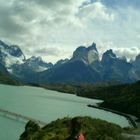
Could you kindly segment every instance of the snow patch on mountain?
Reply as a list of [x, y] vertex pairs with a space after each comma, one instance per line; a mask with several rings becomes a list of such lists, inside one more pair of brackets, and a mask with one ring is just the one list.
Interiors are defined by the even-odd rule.
[[18, 46], [14, 45], [12, 45], [10, 46], [1, 41], [0, 42], [0, 60], [3, 65], [7, 68], [9, 68], [14, 64], [20, 64], [24, 63], [25, 59], [25, 57], [21, 50]]

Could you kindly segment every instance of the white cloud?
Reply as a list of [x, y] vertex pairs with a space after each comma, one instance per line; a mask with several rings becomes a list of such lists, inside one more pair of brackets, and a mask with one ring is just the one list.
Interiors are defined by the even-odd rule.
[[100, 42], [97, 46], [98, 50], [99, 48], [100, 58], [101, 58], [103, 53], [107, 50], [112, 49], [113, 51], [117, 56], [118, 57], [122, 58], [126, 57], [128, 61], [130, 60], [134, 60], [137, 55], [140, 54], [140, 48], [136, 46], [128, 47], [130, 48], [124, 47], [120, 46], [122, 47], [120, 47], [114, 44], [113, 42], [109, 41], [107, 42]]
[[140, 48], [136, 47], [133, 47], [129, 48], [115, 48], [114, 51], [119, 57], [127, 56], [127, 59], [130, 60], [134, 60], [137, 55], [140, 54]]
[[[60, 58], [68, 57], [72, 55], [72, 51], [77, 47], [84, 44], [95, 42], [99, 48], [100, 52], [104, 51], [111, 48], [118, 48], [118, 54], [123, 55], [125, 53], [125, 48], [131, 52], [127, 51], [126, 55], [129, 57], [133, 57], [136, 52], [140, 50], [131, 51], [131, 47], [136, 46], [140, 49], [140, 42], [139, 38], [140, 32], [140, 25], [139, 27], [140, 19], [140, 10], [130, 5], [125, 7], [119, 5], [114, 9], [102, 3], [102, 1], [96, 1], [92, 3], [88, 0], [40, 0], [11, 0], [7, 1], [1, 0], [0, 3], [0, 39], [4, 40], [20, 45], [23, 50], [28, 56], [33, 55], [40, 55], [42, 50], [44, 50], [43, 57], [47, 59], [47, 61], [56, 61]], [[55, 55], [55, 54], [56, 51], [60, 52]]]
[[104, 5], [100, 2], [99, 1], [97, 2], [91, 3], [87, 5], [83, 6], [85, 7], [80, 8], [80, 9], [79, 13], [81, 18], [93, 20], [105, 20], [110, 21], [114, 20], [115, 16], [112, 11], [106, 8], [105, 5]]

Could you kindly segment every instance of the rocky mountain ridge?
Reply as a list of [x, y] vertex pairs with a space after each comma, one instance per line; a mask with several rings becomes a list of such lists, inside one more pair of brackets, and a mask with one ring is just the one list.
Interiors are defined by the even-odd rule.
[[108, 50], [107, 51], [103, 53], [101, 61], [99, 58], [99, 53], [96, 47], [95, 43], [87, 47], [83, 46], [78, 47], [73, 53], [72, 59], [68, 59], [60, 60], [55, 64], [44, 62], [41, 57], [32, 56], [31, 58], [26, 59], [26, 58], [21, 49], [16, 45], [8, 45], [0, 40], [0, 61], [3, 66], [8, 70], [10, 74], [16, 77], [21, 81], [27, 82], [30, 83], [43, 83], [43, 84], [51, 82], [89, 82], [94, 83], [99, 82], [114, 81], [129, 82], [127, 83], [136, 81], [140, 79], [140, 55], [137, 56], [135, 60], [131, 62], [127, 62], [126, 59], [120, 58], [116, 56], [112, 49]]

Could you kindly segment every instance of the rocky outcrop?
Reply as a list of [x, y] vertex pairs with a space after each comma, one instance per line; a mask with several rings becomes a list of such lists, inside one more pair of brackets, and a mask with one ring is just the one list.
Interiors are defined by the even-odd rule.
[[94, 62], [95, 61], [99, 60], [99, 55], [97, 50], [96, 45], [94, 42], [92, 45], [86, 48], [85, 46], [81, 46], [76, 49], [73, 54], [73, 56], [71, 60], [72, 61], [78, 61], [76, 60], [81, 61], [82, 61], [86, 64], [90, 64]]

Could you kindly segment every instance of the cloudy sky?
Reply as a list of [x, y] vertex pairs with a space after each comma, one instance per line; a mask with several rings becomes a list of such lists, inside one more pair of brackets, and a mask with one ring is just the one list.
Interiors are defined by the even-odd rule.
[[32, 55], [42, 56], [46, 61], [50, 61], [54, 62], [62, 58], [71, 57], [72, 53], [78, 46], [83, 45], [88, 45], [95, 41], [98, 49], [101, 53], [110, 48], [111, 48], [116, 52], [119, 57], [124, 55], [130, 58], [134, 58], [140, 51], [140, 0], [7, 0], [0, 0], [0, 39], [8, 43], [14, 44], [18, 44], [27, 56], [28, 57]]

